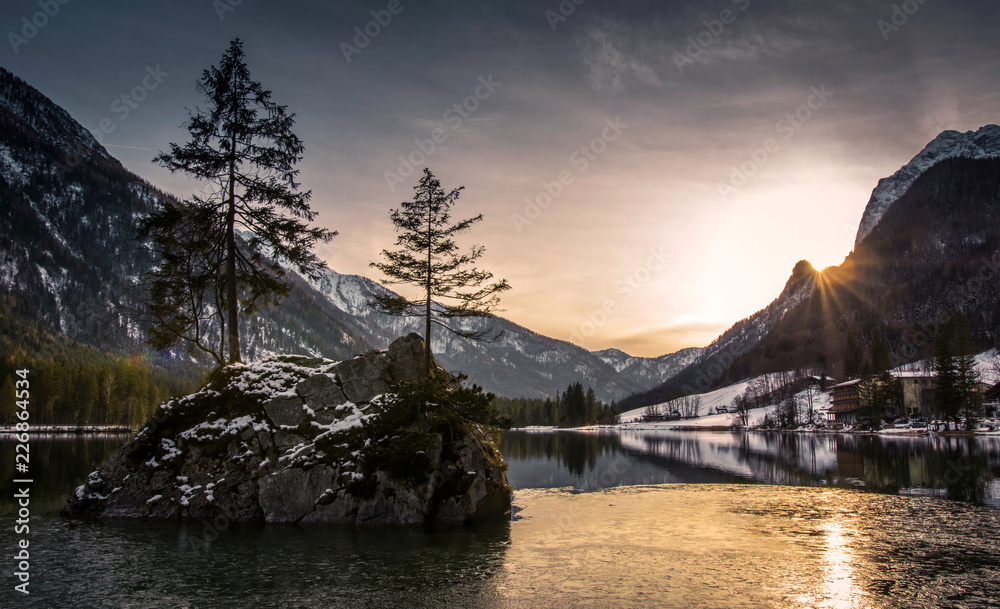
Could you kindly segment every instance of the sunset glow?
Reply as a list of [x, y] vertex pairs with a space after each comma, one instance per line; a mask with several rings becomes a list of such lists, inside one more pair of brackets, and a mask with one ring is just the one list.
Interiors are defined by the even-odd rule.
[[[486, 265], [515, 288], [504, 298], [505, 316], [536, 331], [595, 349], [610, 347], [649, 356], [706, 344], [734, 322], [767, 305], [781, 289], [796, 261], [807, 258], [818, 268], [840, 263], [851, 250], [861, 213], [879, 179], [895, 172], [943, 129], [969, 130], [997, 120], [996, 53], [971, 43], [991, 35], [997, 6], [928, 3], [896, 32], [879, 29], [892, 8], [880, 2], [839, 2], [778, 8], [740, 0], [693, 7], [587, 2], [563, 19], [554, 19], [535, 3], [468, 3], [442, 11], [410, 4], [357, 54], [344, 49], [371, 18], [366, 8], [311, 4], [299, 11], [249, 3], [218, 19], [210, 7], [143, 7], [145, 24], [191, 21], [187, 28], [125, 28], [119, 11], [98, 10], [53, 23], [28, 53], [9, 56], [7, 66], [61, 104], [94, 133], [105, 118], [113, 129], [98, 136], [129, 169], [179, 195], [192, 191], [194, 185], [149, 163], [154, 154], [178, 138], [185, 108], [199, 103], [191, 84], [234, 35], [242, 36], [256, 73], [295, 114], [306, 148], [301, 177], [323, 224], [341, 233], [321, 254], [335, 271], [375, 276], [368, 265], [394, 237], [386, 212], [408, 196], [420, 170], [428, 165], [447, 187], [466, 186], [456, 211], [487, 218], [466, 241], [487, 246]], [[110, 108], [117, 98], [156, 67], [169, 75], [125, 117]], [[85, 21], [122, 33], [114, 37], [92, 37]], [[67, 53], [67, 48], [86, 44], [88, 53]], [[718, 27], [727, 9], [734, 20]]]

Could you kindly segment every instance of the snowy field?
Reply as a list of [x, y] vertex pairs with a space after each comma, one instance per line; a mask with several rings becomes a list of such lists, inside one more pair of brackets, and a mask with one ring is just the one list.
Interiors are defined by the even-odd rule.
[[[701, 400], [699, 414], [716, 413], [716, 408], [721, 406], [730, 407], [734, 399], [746, 391], [749, 381], [745, 381], [703, 394], [698, 394]], [[685, 420], [683, 424], [687, 425], [703, 419], [711, 419], [717, 421], [725, 420], [725, 422], [716, 422], [715, 425], [731, 425], [732, 414], [714, 415], [715, 414], [694, 419]], [[639, 421], [643, 415], [645, 407], [622, 413], [620, 419], [620, 423], [634, 423]], [[679, 425], [675, 420], [656, 424], [661, 427], [664, 425], [673, 426]]]
[[[656, 429], [671, 428], [731, 427], [734, 419], [734, 413], [715, 414], [718, 407], [724, 406], [731, 409], [734, 400], [745, 392], [750, 381], [745, 381], [710, 392], [697, 395], [700, 399], [699, 418], [647, 423], [640, 421], [646, 408], [635, 409], [621, 414], [620, 423], [634, 429], [639, 426]], [[765, 415], [773, 416], [776, 406], [750, 409], [748, 420], [749, 426], [756, 426], [763, 422]], [[830, 408], [830, 394], [826, 392], [817, 392], [813, 398], [813, 408], [816, 413], [823, 413]], [[805, 415], [808, 399], [805, 392], [801, 392], [795, 396], [801, 412]]]
[[[699, 395], [700, 400], [699, 417], [690, 419], [655, 422], [640, 422], [646, 407], [631, 410], [621, 414], [620, 420], [621, 426], [636, 429], [714, 428], [733, 426], [734, 414], [715, 414], [717, 408], [724, 406], [732, 410], [734, 399], [743, 394], [752, 380], [748, 380]], [[983, 382], [994, 384], [1000, 381], [1000, 372], [993, 366], [998, 350], [992, 350], [976, 355], [976, 364]], [[825, 413], [831, 406], [831, 397], [829, 392], [818, 392], [813, 398], [813, 408], [818, 420], [825, 420]], [[763, 407], [750, 410], [748, 424], [752, 427], [763, 422], [765, 415], [773, 416], [776, 406]], [[901, 366], [893, 371], [910, 371], [933, 370], [933, 365], [930, 359]], [[801, 392], [795, 396], [802, 416], [806, 413], [808, 399], [805, 392]], [[899, 430], [900, 433], [912, 433], [912, 430]], [[660, 404], [666, 411], [668, 402]]]

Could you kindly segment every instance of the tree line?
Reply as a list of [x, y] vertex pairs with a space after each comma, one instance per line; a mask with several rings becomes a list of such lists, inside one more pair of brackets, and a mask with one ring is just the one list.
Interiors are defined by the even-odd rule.
[[[155, 407], [168, 396], [190, 392], [197, 385], [190, 369], [167, 370], [150, 364], [145, 357], [116, 355], [77, 343], [37, 322], [21, 317], [5, 306], [0, 314], [0, 424], [8, 425], [14, 423], [17, 410], [15, 395], [15, 370], [25, 369], [29, 371], [29, 408], [31, 424], [100, 424], [136, 426], [142, 424]], [[4, 304], [11, 304], [12, 295], [3, 295]]]
[[976, 367], [975, 356], [976, 348], [972, 340], [971, 331], [967, 318], [959, 312], [949, 322], [944, 325], [935, 338], [935, 356], [934, 409], [941, 420], [957, 425], [962, 421], [968, 430], [974, 428], [983, 414], [982, 394], [976, 388], [982, 379]]
[[[978, 389], [981, 378], [975, 363], [976, 346], [968, 318], [960, 311], [938, 324], [934, 336], [934, 352], [933, 363], [925, 372], [934, 376], [930, 396], [930, 415], [956, 427], [961, 424], [970, 429], [974, 428], [983, 414], [982, 396]], [[854, 378], [864, 379], [859, 385], [859, 404], [858, 419], [864, 426], [877, 427], [883, 423], [905, 415], [902, 381], [889, 371], [894, 367], [890, 346], [882, 332], [876, 332], [867, 351], [861, 346], [856, 334], [849, 333], [845, 358], [847, 369], [855, 373]]]
[[[55, 360], [18, 360], [17, 369], [29, 370], [31, 425], [81, 425], [86, 424], [138, 426], [145, 422], [156, 406], [169, 396], [192, 391], [195, 383], [146, 363], [140, 356], [129, 357], [99, 353], [87, 355], [80, 361], [76, 358], [59, 358]], [[0, 422], [6, 426], [16, 422], [15, 378], [14, 367], [7, 360], [0, 370]]]
[[573, 427], [591, 425], [609, 425], [618, 423], [619, 413], [614, 403], [606, 404], [597, 399], [593, 390], [589, 386], [585, 391], [581, 382], [577, 382], [568, 386], [565, 392], [557, 392], [554, 398], [514, 398], [494, 397], [493, 406], [500, 415], [509, 417], [512, 427], [542, 426]]

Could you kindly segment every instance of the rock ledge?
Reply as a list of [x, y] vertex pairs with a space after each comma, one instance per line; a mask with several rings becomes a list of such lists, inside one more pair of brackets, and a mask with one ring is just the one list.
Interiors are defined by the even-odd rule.
[[[428, 430], [394, 413], [396, 384], [419, 380], [425, 370], [422, 337], [411, 334], [392, 343], [386, 351], [366, 354], [341, 362], [294, 356], [273, 357], [255, 364], [224, 367], [197, 393], [165, 402], [136, 437], [118, 449], [100, 469], [92, 473], [63, 510], [62, 515], [73, 518], [204, 520], [221, 518], [236, 522], [325, 522], [364, 525], [412, 525], [455, 524], [501, 518], [510, 512], [511, 491], [493, 430], [474, 424]], [[396, 429], [388, 421], [404, 420]]]

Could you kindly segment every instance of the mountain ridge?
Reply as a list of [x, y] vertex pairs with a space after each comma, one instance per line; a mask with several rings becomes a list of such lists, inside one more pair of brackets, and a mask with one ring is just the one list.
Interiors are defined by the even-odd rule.
[[766, 308], [737, 323], [716, 340], [695, 363], [652, 390], [622, 400], [622, 408], [633, 408], [706, 391], [763, 373], [808, 368], [824, 369], [835, 376], [843, 375], [849, 330], [857, 333], [861, 348], [870, 348], [880, 334], [887, 341], [896, 365], [931, 356], [936, 326], [962, 310], [969, 319], [977, 346], [984, 350], [995, 346], [1000, 337], [1000, 295], [995, 288], [1000, 274], [1000, 158], [949, 157], [930, 166], [885, 211], [866, 239], [838, 266], [817, 271], [804, 261], [797, 264], [781, 295]]
[[961, 132], [953, 130], [946, 130], [940, 134], [909, 162], [891, 176], [880, 179], [866, 207], [861, 220], [855, 242], [855, 249], [871, 233], [892, 204], [902, 196], [918, 177], [935, 164], [947, 159], [960, 157], [973, 158], [987, 158], [1000, 156], [1000, 125], [988, 124], [975, 131]]
[[[18, 77], [0, 67], [0, 193], [9, 206], [0, 218], [0, 289], [13, 292], [23, 314], [84, 344], [133, 353], [149, 351], [143, 340], [145, 327], [140, 321], [143, 274], [156, 263], [147, 244], [137, 239], [135, 221], [172, 197], [131, 172], [105, 150], [70, 114]], [[294, 289], [280, 307], [263, 309], [258, 317], [241, 321], [245, 357], [253, 361], [279, 353], [296, 353], [342, 359], [383, 346], [417, 328], [419, 321], [380, 316], [366, 306], [371, 294], [386, 289], [368, 278], [326, 270], [316, 282], [288, 272]], [[467, 325], [496, 323], [503, 334], [495, 344], [473, 343], [438, 333], [433, 339], [434, 351], [449, 370], [463, 371], [488, 391], [511, 397], [549, 397], [576, 381], [592, 385], [600, 400], [609, 402], [657, 383], [646, 368], [635, 366], [636, 374], [616, 371], [598, 356], [578, 346], [544, 336], [500, 317], [492, 321], [466, 320]], [[159, 355], [174, 359], [190, 359], [181, 346]], [[667, 371], [661, 364], [651, 362], [649, 370]]]

